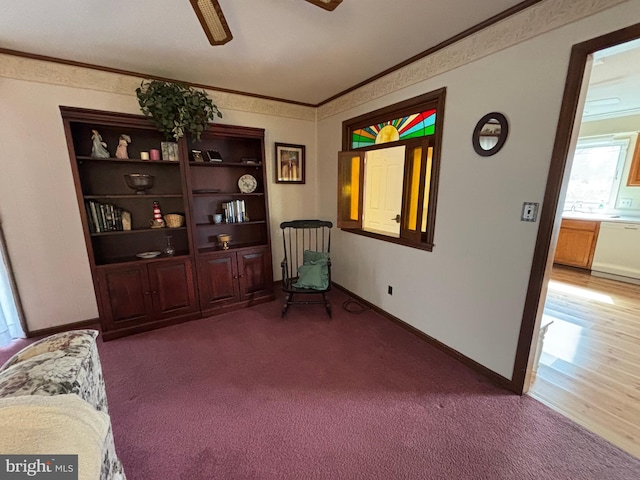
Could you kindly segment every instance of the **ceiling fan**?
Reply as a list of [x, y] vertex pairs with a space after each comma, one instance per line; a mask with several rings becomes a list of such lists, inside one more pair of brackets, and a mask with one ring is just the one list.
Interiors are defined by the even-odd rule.
[[[193, 7], [200, 22], [211, 45], [223, 45], [230, 41], [233, 37], [219, 4], [218, 0], [189, 0]], [[329, 11], [333, 11], [343, 0], [305, 0], [308, 2]]]

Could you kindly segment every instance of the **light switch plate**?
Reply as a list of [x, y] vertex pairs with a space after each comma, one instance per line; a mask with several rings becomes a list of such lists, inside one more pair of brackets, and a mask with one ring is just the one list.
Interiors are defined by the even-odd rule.
[[537, 220], [537, 216], [539, 205], [539, 203], [531, 202], [524, 202], [523, 205], [521, 217], [521, 221], [531, 222], [535, 222]]

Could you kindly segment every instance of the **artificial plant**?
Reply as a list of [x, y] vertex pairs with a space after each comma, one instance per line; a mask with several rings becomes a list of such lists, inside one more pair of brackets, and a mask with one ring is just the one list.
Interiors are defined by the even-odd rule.
[[168, 140], [172, 137], [176, 140], [188, 133], [192, 135], [195, 140], [199, 140], [202, 133], [216, 117], [222, 117], [221, 112], [204, 91], [195, 89], [185, 84], [168, 82], [156, 80], [142, 81], [141, 86], [136, 89], [136, 95], [143, 114], [151, 119], [159, 130], [165, 135]]

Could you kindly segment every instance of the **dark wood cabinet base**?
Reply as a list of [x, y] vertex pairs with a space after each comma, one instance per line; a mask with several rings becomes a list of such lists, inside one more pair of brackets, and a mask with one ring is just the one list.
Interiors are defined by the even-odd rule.
[[227, 305], [222, 307], [209, 309], [202, 311], [202, 317], [204, 318], [218, 315], [230, 312], [244, 308], [276, 300], [274, 294], [269, 295], [257, 297], [234, 304]]
[[146, 323], [142, 323], [112, 330], [102, 330], [102, 337], [105, 342], [134, 334], [141, 333], [177, 324], [202, 318], [202, 316], [200, 312], [193, 313], [174, 317], [162, 320], [152, 321]]
[[239, 310], [251, 306], [269, 302], [275, 300], [275, 295], [271, 294], [254, 298], [222, 307], [205, 310], [198, 312], [158, 321], [154, 321], [112, 330], [102, 330], [102, 337], [104, 341], [109, 341], [131, 335], [145, 332], [186, 322], [215, 316]]

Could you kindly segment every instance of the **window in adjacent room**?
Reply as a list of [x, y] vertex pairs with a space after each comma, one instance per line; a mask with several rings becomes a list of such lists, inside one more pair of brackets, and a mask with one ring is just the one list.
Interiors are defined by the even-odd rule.
[[351, 232], [427, 250], [432, 250], [433, 243], [442, 122], [446, 89], [433, 92], [343, 122], [343, 151], [339, 153], [338, 227]]
[[628, 147], [628, 139], [616, 140], [609, 138], [604, 139], [580, 140], [577, 145], [573, 161], [565, 200], [564, 209], [569, 210], [587, 212], [595, 212], [599, 210], [614, 208]]

